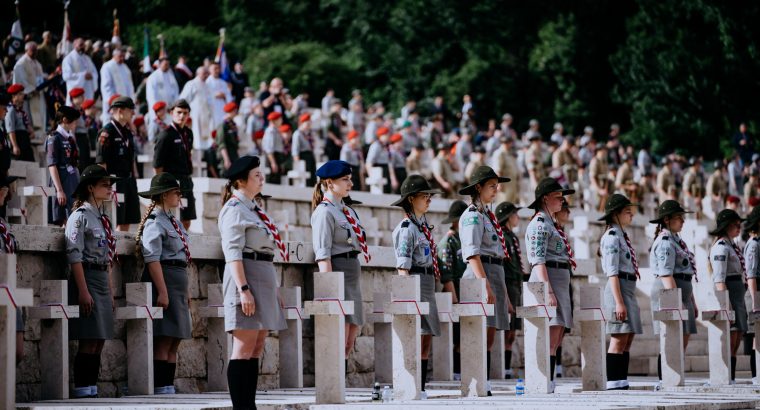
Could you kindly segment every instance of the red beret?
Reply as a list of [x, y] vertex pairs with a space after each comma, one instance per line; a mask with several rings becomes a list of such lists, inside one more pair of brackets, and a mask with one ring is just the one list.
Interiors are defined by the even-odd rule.
[[727, 202], [730, 203], [738, 203], [740, 202], [740, 198], [736, 196], [732, 195], [729, 195], [726, 199]]
[[223, 110], [225, 113], [229, 113], [237, 109], [237, 104], [234, 102], [230, 102], [226, 104], [225, 104], [223, 108]]
[[396, 133], [391, 136], [390, 141], [391, 143], [395, 143], [402, 140], [403, 138], [401, 134], [397, 133]]
[[114, 101], [115, 100], [120, 97], [120, 94], [115, 94], [111, 96], [108, 101], [108, 106], [110, 107]]
[[8, 94], [13, 95], [20, 92], [24, 90], [24, 87], [20, 84], [11, 84], [7, 89]]
[[311, 117], [312, 116], [308, 113], [304, 113], [306, 114], [302, 114], [299, 118], [299, 124], [308, 121], [310, 121]]
[[264, 130], [259, 130], [254, 133], [254, 139], [262, 139], [264, 135]]
[[267, 118], [269, 121], [273, 121], [282, 117], [282, 114], [278, 112], [275, 111], [268, 114]]
[[145, 120], [143, 116], [139, 116], [135, 118], [133, 122], [136, 128], [144, 124], [145, 122]]
[[91, 107], [95, 104], [95, 100], [91, 99], [87, 99], [81, 104], [82, 109], [87, 109]]
[[80, 87], [75, 87], [77, 88], [74, 88], [69, 91], [69, 95], [71, 98], [75, 98], [84, 94], [85, 90], [84, 89]]
[[376, 132], [376, 134], [378, 137], [389, 133], [389, 129], [386, 127], [380, 127]]
[[154, 104], [152, 108], [154, 112], [158, 112], [159, 110], [164, 109], [167, 105], [167, 103], [163, 101], [159, 101], [155, 103]]
[[359, 136], [358, 132], [355, 130], [350, 130], [347, 136], [348, 141], [349, 140], [351, 140]]
[[751, 197], [750, 199], [749, 197], [748, 204], [752, 207], [754, 207], [760, 204], [760, 197]]
[[284, 124], [280, 126], [279, 129], [280, 132], [283, 133], [289, 132], [291, 130], [291, 126], [288, 124]]

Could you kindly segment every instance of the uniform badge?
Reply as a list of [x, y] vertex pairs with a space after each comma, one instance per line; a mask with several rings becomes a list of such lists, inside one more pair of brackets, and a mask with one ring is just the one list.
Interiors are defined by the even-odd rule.
[[491, 239], [494, 241], [496, 241], [498, 239], [497, 235], [493, 234]]
[[713, 258], [714, 261], [726, 261], [726, 255], [715, 255]]
[[350, 237], [348, 237], [347, 242], [348, 244], [352, 244], [353, 243], [353, 239]]
[[688, 259], [684, 259], [682, 263], [683, 266], [686, 267], [690, 264], [689, 263]]
[[466, 218], [464, 221], [463, 226], [468, 226], [475, 225], [479, 224], [478, 216], [477, 215]]
[[625, 259], [630, 259], [630, 253], [626, 253], [625, 257], [627, 258]]
[[74, 224], [75, 228], [80, 228], [81, 226], [81, 220], [76, 220]]
[[74, 230], [76, 231], [71, 232], [70, 236], [70, 240], [74, 242], [76, 242], [78, 238], [78, 231]]

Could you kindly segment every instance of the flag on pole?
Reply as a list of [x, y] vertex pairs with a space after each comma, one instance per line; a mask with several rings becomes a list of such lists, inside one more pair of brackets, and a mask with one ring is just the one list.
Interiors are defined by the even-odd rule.
[[15, 4], [16, 6], [16, 19], [13, 23], [11, 28], [9, 45], [8, 54], [10, 56], [21, 54], [22, 50], [23, 35], [20, 21], [19, 2], [20, 1], [16, 0]]
[[63, 31], [60, 42], [57, 47], [57, 54], [59, 57], [63, 57], [70, 53], [73, 49], [73, 47], [70, 24], [68, 16], [68, 7], [71, 0], [66, 0], [64, 4], [64, 22]]
[[221, 78], [230, 83], [231, 77], [231, 72], [227, 58], [226, 53], [224, 46], [225, 29], [221, 28], [219, 31], [220, 35], [220, 39], [216, 54], [214, 61], [220, 65]]
[[146, 24], [144, 27], [144, 43], [143, 52], [144, 56], [142, 64], [142, 72], [146, 74], [152, 72], [152, 68], [150, 59], [149, 42], [149, 30]]
[[120, 27], [119, 20], [117, 16], [117, 9], [114, 9], [113, 13], [114, 23], [113, 28], [113, 32], [111, 42], [114, 45], [121, 45], [120, 32]]
[[159, 60], [163, 58], [167, 58], [168, 56], [165, 49], [165, 45], [164, 38], [163, 34], [160, 34], [156, 37], [158, 38], [160, 47], [159, 52]]

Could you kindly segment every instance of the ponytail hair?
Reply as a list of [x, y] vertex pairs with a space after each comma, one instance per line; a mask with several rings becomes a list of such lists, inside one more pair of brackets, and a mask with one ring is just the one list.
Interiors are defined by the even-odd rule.
[[157, 196], [152, 197], [151, 202], [143, 216], [138, 226], [137, 231], [135, 237], [135, 254], [138, 266], [138, 269], [136, 269], [135, 274], [139, 276], [141, 271], [143, 270], [144, 263], [142, 245], [142, 237], [145, 223], [157, 205], [157, 202], [160, 201], [160, 195], [155, 195]]
[[599, 239], [599, 247], [597, 251], [597, 256], [600, 257], [602, 256], [601, 251], [601, 241], [604, 235], [611, 227], [612, 226], [609, 220], [609, 219], [605, 221], [606, 223], [606, 225], [602, 234]]
[[312, 210], [313, 212], [322, 201], [324, 197], [324, 192], [326, 189], [326, 181], [320, 178], [315, 185], [313, 190], [312, 201]]
[[656, 228], [655, 231], [652, 244], [650, 246], [648, 252], [651, 252], [654, 242], [662, 231], [663, 227], [662, 223], [658, 223]]
[[226, 184], [223, 186], [221, 194], [222, 196], [222, 207], [229, 200], [232, 195], [232, 181], [228, 180]]

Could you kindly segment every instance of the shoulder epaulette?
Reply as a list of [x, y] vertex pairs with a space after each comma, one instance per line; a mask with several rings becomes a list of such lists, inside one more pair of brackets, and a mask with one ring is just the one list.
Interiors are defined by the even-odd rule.
[[148, 219], [154, 220], [156, 218], [156, 214], [151, 213], [147, 218]]
[[756, 237], [752, 238], [752, 240], [756, 241], [760, 241], [760, 237]]
[[544, 218], [540, 216], [539, 216], [536, 218], [538, 222], [544, 222]]
[[669, 240], [669, 236], [663, 236], [662, 239], [665, 240]]
[[722, 245], [724, 245], [725, 247], [726, 244], [724, 240], [721, 240], [717, 242], [717, 244]]
[[616, 231], [613, 229], [612, 229], [608, 231], [608, 234], [613, 236], [616, 235]]
[[80, 207], [78, 208], [73, 212], [84, 212], [85, 208], [84, 210], [84, 207]]
[[477, 207], [473, 204], [472, 204], [468, 207], [468, 211], [477, 211]]
[[409, 220], [405, 220], [401, 223], [401, 227], [403, 228], [407, 228], [409, 226], [410, 222]]

